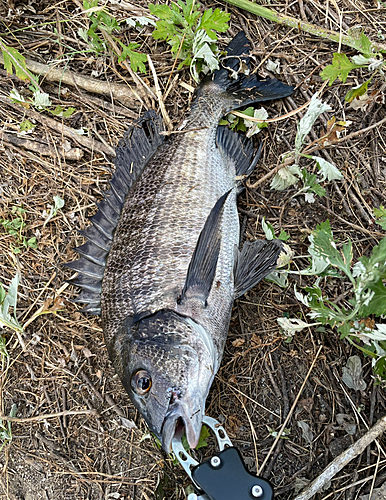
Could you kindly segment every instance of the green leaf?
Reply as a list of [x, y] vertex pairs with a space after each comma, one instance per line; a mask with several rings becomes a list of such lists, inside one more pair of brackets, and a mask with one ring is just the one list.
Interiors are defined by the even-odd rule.
[[[195, 449], [199, 449], [208, 446], [208, 444], [206, 440], [210, 435], [208, 429], [204, 424], [201, 429], [200, 437], [197, 445]], [[190, 449], [185, 433], [182, 437], [181, 442], [187, 452]]]
[[50, 207], [50, 212], [45, 221], [43, 225], [43, 227], [54, 217], [55, 217], [59, 209], [63, 208], [63, 207], [65, 203], [63, 199], [60, 196], [56, 195], [53, 198], [54, 202], [54, 206], [49, 205]]
[[268, 240], [273, 240], [275, 237], [275, 231], [273, 226], [268, 222], [266, 224], [265, 219], [265, 217], [263, 217], [262, 220], [261, 225], [267, 239]]
[[386, 208], [382, 205], [378, 208], [380, 209], [374, 208], [374, 214], [377, 220], [376, 219], [376, 223], [382, 227], [382, 229], [386, 230]]
[[310, 174], [306, 169], [302, 169], [301, 173], [303, 178], [303, 183], [305, 188], [308, 188], [308, 190], [318, 195], [319, 196], [325, 196], [326, 192], [326, 191], [318, 182], [316, 174]]
[[3, 303], [6, 295], [6, 292], [2, 284], [0, 284], [0, 307]]
[[344, 257], [337, 249], [333, 237], [329, 222], [328, 220], [317, 226], [316, 230], [312, 233], [314, 237], [313, 242], [315, 254], [333, 266], [343, 271], [353, 282], [353, 278], [350, 269], [351, 260], [347, 262], [351, 248], [351, 241], [344, 246]]
[[217, 36], [215, 31], [223, 32], [227, 31], [229, 27], [228, 23], [230, 19], [230, 14], [224, 12], [217, 8], [213, 13], [211, 9], [206, 10], [203, 15], [199, 24], [198, 29], [203, 29], [212, 40], [217, 40]]
[[337, 180], [341, 179], [343, 176], [339, 169], [331, 163], [320, 157], [316, 156], [311, 157], [316, 161], [317, 165], [320, 170], [321, 177], [318, 182], [324, 181], [327, 177], [328, 181]]
[[353, 88], [346, 94], [345, 99], [346, 102], [350, 103], [356, 98], [365, 94], [367, 91], [368, 86], [372, 79], [371, 78], [359, 86]]
[[3, 45], [4, 47], [2, 51], [4, 62], [4, 67], [8, 75], [13, 75], [13, 69], [17, 77], [24, 81], [28, 81], [31, 80], [31, 75], [27, 69], [26, 64], [25, 57], [20, 54], [15, 48]]
[[373, 314], [377, 316], [386, 315], [386, 287], [383, 283], [382, 277], [375, 283], [368, 286], [374, 293], [368, 305], [365, 305], [361, 307], [358, 313], [358, 318], [365, 318]]
[[290, 237], [291, 236], [282, 229], [278, 237], [279, 240], [283, 241], [287, 241]]
[[76, 110], [75, 108], [69, 107], [66, 111], [63, 106], [59, 105], [58, 104], [54, 110], [49, 110], [54, 116], [58, 116], [67, 118], [71, 116]]
[[147, 60], [146, 54], [140, 53], [134, 50], [140, 46], [138, 43], [131, 43], [127, 46], [120, 42], [122, 50], [122, 54], [118, 58], [119, 63], [128, 58], [130, 61], [131, 69], [135, 72], [138, 70], [142, 72], [142, 73], [146, 73], [146, 68], [144, 64]]
[[173, 13], [170, 8], [166, 5], [162, 4], [163, 5], [159, 5], [149, 4], [148, 6], [151, 14], [157, 17], [162, 20], [168, 20], [173, 18]]
[[332, 64], [327, 66], [320, 74], [323, 80], [330, 80], [329, 85], [330, 87], [337, 78], [344, 83], [346, 82], [349, 72], [353, 69], [361, 67], [360, 65], [355, 64], [351, 62], [345, 54], [341, 53], [334, 53], [333, 57]]
[[370, 57], [373, 55], [372, 52], [372, 44], [369, 38], [362, 32], [359, 39], [359, 43], [358, 50], [363, 53], [366, 57]]
[[26, 246], [29, 247], [34, 248], [32, 249], [37, 249], [37, 244], [36, 237], [33, 237], [29, 239], [26, 242]]
[[24, 132], [26, 133], [32, 130], [37, 126], [31, 122], [27, 119], [23, 121], [22, 121], [19, 126], [19, 130], [20, 132]]

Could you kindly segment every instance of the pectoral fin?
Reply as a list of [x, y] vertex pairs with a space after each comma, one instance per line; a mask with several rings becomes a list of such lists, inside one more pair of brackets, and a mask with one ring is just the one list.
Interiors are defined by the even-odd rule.
[[188, 270], [185, 284], [180, 301], [183, 304], [185, 300], [192, 297], [200, 299], [205, 304], [211, 288], [214, 279], [221, 243], [221, 225], [225, 202], [228, 196], [231, 191], [228, 192], [221, 196], [212, 209], [199, 236]]
[[246, 242], [243, 246], [241, 252], [236, 248], [235, 263], [235, 288], [234, 295], [235, 299], [241, 296], [255, 286], [276, 267], [279, 256], [283, 249], [282, 244], [280, 240], [274, 240], [270, 241], [264, 240], [257, 240], [253, 242]]

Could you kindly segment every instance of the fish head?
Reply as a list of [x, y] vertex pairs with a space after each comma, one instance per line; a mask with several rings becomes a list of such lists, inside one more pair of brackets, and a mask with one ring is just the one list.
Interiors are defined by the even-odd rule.
[[127, 327], [126, 339], [118, 348], [122, 350], [120, 378], [133, 403], [145, 420], [148, 426], [161, 442], [165, 451], [170, 452], [173, 438], [180, 438], [185, 430], [189, 446], [194, 449], [198, 444], [205, 407], [205, 401], [215, 374], [215, 356], [213, 344], [210, 337], [203, 327], [191, 319], [169, 310], [164, 310], [138, 321]]

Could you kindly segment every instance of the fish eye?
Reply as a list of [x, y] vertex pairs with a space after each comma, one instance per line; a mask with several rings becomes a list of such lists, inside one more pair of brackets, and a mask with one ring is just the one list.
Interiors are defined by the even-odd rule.
[[131, 385], [133, 390], [139, 395], [144, 395], [150, 391], [152, 384], [152, 380], [150, 375], [145, 369], [140, 369], [133, 373], [131, 380]]

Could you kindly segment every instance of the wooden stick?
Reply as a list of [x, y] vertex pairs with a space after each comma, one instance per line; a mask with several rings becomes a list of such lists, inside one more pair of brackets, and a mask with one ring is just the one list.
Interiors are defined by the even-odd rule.
[[4, 415], [0, 412], [0, 420], [20, 423], [33, 422], [53, 418], [71, 415], [97, 415], [97, 411], [94, 409], [89, 410], [88, 408], [84, 410], [70, 410], [49, 414], [45, 414], [39, 415], [32, 417], [21, 418], [15, 417], [11, 417]]
[[332, 461], [328, 466], [307, 488], [304, 492], [297, 496], [294, 500], [308, 500], [321, 490], [325, 484], [329, 482], [339, 471], [353, 459], [362, 453], [366, 448], [370, 444], [384, 432], [386, 431], [386, 417], [383, 417], [365, 434], [357, 441]]

